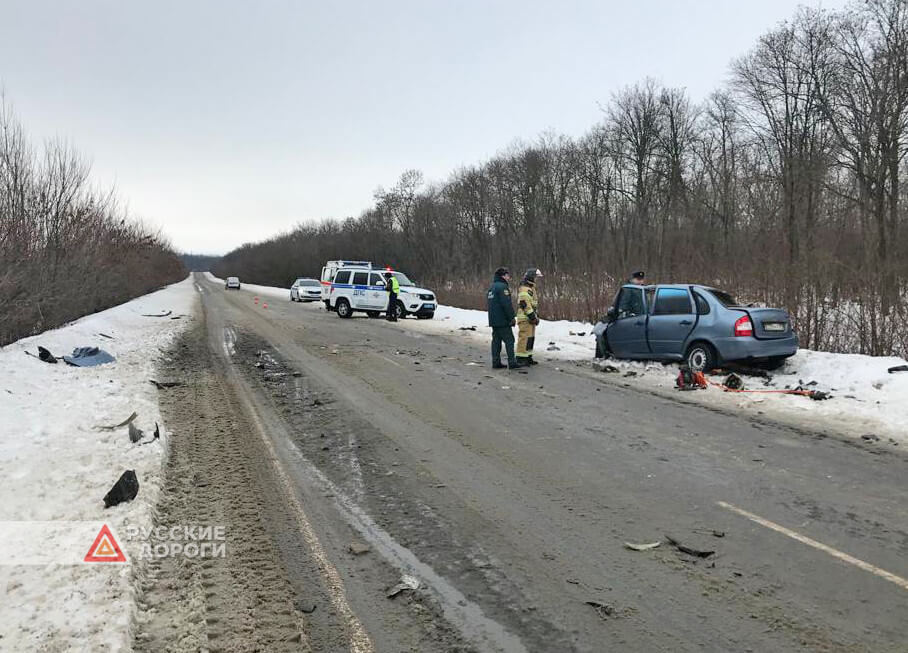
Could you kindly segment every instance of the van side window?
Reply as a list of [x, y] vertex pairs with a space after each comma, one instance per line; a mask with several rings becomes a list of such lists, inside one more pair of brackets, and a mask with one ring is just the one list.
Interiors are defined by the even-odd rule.
[[352, 280], [353, 285], [368, 285], [368, 273], [364, 272], [355, 272], [353, 276], [353, 282]]
[[695, 291], [693, 293], [695, 300], [697, 308], [697, 314], [701, 315], [705, 315], [710, 313], [710, 306], [707, 300], [700, 294]]
[[666, 315], [687, 314], [691, 314], [691, 304], [689, 294], [686, 289], [672, 288], [660, 288], [657, 293], [655, 305], [653, 312], [654, 315]]
[[384, 281], [379, 274], [375, 273], [371, 273], [369, 283], [370, 286], [374, 286], [385, 285]]
[[344, 271], [338, 271], [334, 279], [334, 283], [339, 284], [348, 284], [349, 282], [351, 272], [348, 270]]

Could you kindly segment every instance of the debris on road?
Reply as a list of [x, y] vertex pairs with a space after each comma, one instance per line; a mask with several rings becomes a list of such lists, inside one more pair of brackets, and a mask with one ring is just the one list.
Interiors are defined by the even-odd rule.
[[134, 470], [126, 470], [120, 477], [103, 499], [106, 508], [112, 507], [124, 502], [132, 501], [137, 496], [139, 488], [139, 483]]
[[600, 372], [607, 373], [617, 373], [620, 371], [618, 367], [607, 363], [601, 360], [597, 360], [592, 363], [593, 368]]
[[592, 606], [600, 618], [605, 619], [613, 615], [617, 612], [613, 606], [593, 600], [583, 602], [587, 605]]
[[102, 337], [113, 340], [115, 339], [114, 337], [109, 335], [102, 332], [99, 332], [97, 335], [101, 337]]
[[51, 352], [42, 346], [38, 346], [38, 352], [39, 352], [37, 356], [29, 351], [24, 351], [28, 355], [37, 358], [42, 361], [51, 364], [56, 364], [58, 361], [58, 357], [54, 356]]
[[358, 541], [352, 541], [348, 546], [348, 551], [355, 556], [363, 555], [370, 552], [371, 548], [366, 544], [362, 542]]
[[678, 540], [668, 535], [664, 535], [666, 541], [680, 551], [689, 555], [701, 558], [707, 558], [715, 554], [715, 550], [709, 550], [697, 549], [684, 545]]
[[100, 425], [93, 427], [97, 430], [102, 431], [112, 431], [127, 425], [131, 423], [131, 422], [138, 417], [138, 413], [134, 411], [127, 419], [120, 423], [115, 425], [107, 426]]
[[420, 581], [414, 576], [406, 574], [401, 577], [401, 578], [398, 584], [389, 590], [386, 594], [387, 598], [393, 598], [405, 591], [416, 591], [420, 586]]
[[[726, 532], [712, 529], [693, 529], [693, 532], [710, 535], [717, 538], [722, 538], [726, 536]], [[753, 459], [756, 460], [763, 460], [761, 459]]]
[[638, 376], [638, 372], [633, 370], [630, 370], [625, 372], [624, 377], [634, 377]]
[[863, 434], [862, 436], [861, 434], [861, 439], [866, 441], [873, 442], [877, 442], [880, 440], [879, 436], [878, 436], [874, 434]]
[[181, 386], [184, 384], [179, 381], [165, 381], [161, 382], [154, 379], [149, 379], [149, 382], [156, 386], [159, 390], [169, 388]]
[[167, 312], [156, 314], [141, 314], [141, 316], [146, 317], [167, 317], [171, 315], [172, 314], [172, 310], [165, 311]]
[[128, 433], [130, 442], [135, 443], [139, 442], [144, 436], [143, 431], [135, 426], [133, 422], [129, 422], [128, 427]]
[[314, 613], [318, 606], [314, 602], [301, 599], [297, 599], [294, 604], [297, 609], [306, 614]]
[[727, 389], [732, 390], [743, 390], [745, 386], [743, 381], [740, 376], [734, 373], [730, 373], [723, 382], [723, 384]]
[[627, 542], [624, 542], [624, 546], [629, 549], [638, 552], [651, 550], [656, 548], [661, 545], [661, 541], [657, 541], [655, 542], [639, 544]]
[[477, 330], [475, 325], [471, 325], [473, 326], [463, 326], [459, 327], [459, 330], [464, 331], [475, 331]]
[[62, 357], [65, 362], [70, 365], [80, 367], [91, 367], [105, 364], [116, 361], [112, 355], [105, 351], [93, 346], [74, 348], [72, 355]]

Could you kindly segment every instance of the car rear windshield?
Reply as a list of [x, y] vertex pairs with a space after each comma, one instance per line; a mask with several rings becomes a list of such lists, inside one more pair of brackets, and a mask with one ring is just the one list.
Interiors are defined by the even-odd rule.
[[724, 307], [735, 307], [740, 306], [739, 302], [734, 297], [728, 293], [717, 289], [710, 289], [708, 292], [714, 296]]
[[320, 283], [318, 281], [311, 279], [302, 279], [304, 280], [300, 280], [299, 285], [304, 286], [320, 286]]

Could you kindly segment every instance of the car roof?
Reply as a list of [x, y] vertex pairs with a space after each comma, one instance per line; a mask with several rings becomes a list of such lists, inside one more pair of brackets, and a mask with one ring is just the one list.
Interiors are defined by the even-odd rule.
[[714, 290], [714, 288], [712, 287], [699, 284], [648, 284], [641, 286], [631, 283], [627, 283], [622, 286], [625, 287], [634, 288], [653, 289], [658, 288], [681, 289], [685, 290], [690, 288], [706, 290]]

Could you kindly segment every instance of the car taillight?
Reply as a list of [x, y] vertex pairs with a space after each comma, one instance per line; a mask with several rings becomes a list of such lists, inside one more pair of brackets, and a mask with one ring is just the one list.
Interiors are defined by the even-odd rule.
[[749, 316], [744, 316], [738, 319], [737, 319], [734, 325], [734, 336], [753, 336], [753, 326]]

